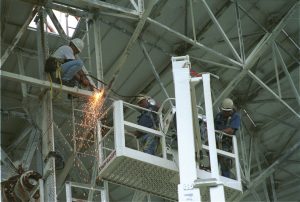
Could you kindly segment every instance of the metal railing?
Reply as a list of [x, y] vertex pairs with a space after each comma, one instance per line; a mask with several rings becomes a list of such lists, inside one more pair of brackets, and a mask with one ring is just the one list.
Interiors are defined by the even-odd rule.
[[[235, 135], [230, 135], [218, 130], [215, 130], [215, 134], [217, 146], [216, 150], [219, 157], [222, 156], [223, 158], [232, 159], [234, 165], [235, 171], [235, 180], [241, 182], [241, 177], [239, 160], [238, 151], [237, 140]], [[229, 143], [230, 147], [233, 147], [229, 149], [226, 149], [222, 148], [222, 141], [224, 141], [223, 137], [227, 137], [231, 140]], [[209, 152], [209, 148], [210, 149], [207, 141], [204, 140], [206, 139], [202, 139], [202, 150]], [[207, 133], [206, 136], [207, 138]]]

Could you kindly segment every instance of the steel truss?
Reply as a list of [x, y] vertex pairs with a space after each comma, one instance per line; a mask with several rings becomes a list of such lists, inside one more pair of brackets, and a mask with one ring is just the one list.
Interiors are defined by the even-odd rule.
[[[291, 79], [291, 76], [279, 50], [280, 45], [275, 43], [276, 37], [282, 32], [288, 36], [284, 29], [287, 21], [295, 12], [300, 6], [298, 1], [286, 14], [272, 31], [268, 32], [266, 28], [255, 20], [246, 10], [239, 5], [238, 1], [234, 1], [236, 12], [240, 53], [232, 46], [229, 38], [222, 28], [216, 17], [207, 4], [205, 0], [201, 1], [227, 44], [234, 55], [235, 59], [226, 56], [198, 42], [194, 32], [194, 38], [187, 37], [165, 25], [152, 19], [148, 15], [157, 1], [151, 1], [151, 5], [146, 8], [132, 0], [131, 3], [134, 9], [125, 8], [101, 1], [86, 0], [80, 1], [93, 8], [106, 8], [111, 10], [111, 13], [100, 12], [100, 15], [113, 15], [122, 19], [123, 17], [140, 20], [126, 48], [117, 62], [114, 66], [114, 77], [111, 83], [113, 84], [115, 79], [126, 60], [134, 43], [140, 35], [143, 28], [146, 22], [153, 24], [176, 36], [180, 39], [206, 52], [214, 55], [218, 58], [232, 65], [206, 60], [201, 57], [202, 62], [209, 63], [226, 68], [232, 68], [239, 72], [223, 91], [215, 100], [213, 104], [215, 106], [224, 98], [229, 95], [244, 77], [248, 75], [264, 89], [269, 92], [275, 99], [281, 103], [296, 117], [300, 118], [299, 113], [282, 98], [279, 74], [278, 63], [280, 63], [292, 89], [298, 104], [300, 103], [299, 94], [295, 85]], [[275, 75], [278, 92], [276, 92], [267, 86], [267, 84], [257, 77], [251, 70], [255, 65], [258, 60], [270, 46], [272, 46], [275, 71]], [[243, 39], [243, 34], [241, 26], [241, 21], [240, 10], [248, 16], [260, 26], [266, 33], [259, 43], [253, 49], [247, 58], [245, 57]], [[27, 96], [25, 83], [38, 86], [44, 88], [50, 88], [50, 83], [44, 80], [42, 72], [43, 62], [43, 55], [38, 55], [39, 61], [40, 80], [24, 76], [22, 58], [18, 56], [20, 74], [15, 74], [1, 70], [1, 78], [17, 81], [22, 83], [22, 92], [24, 97]], [[244, 195], [246, 195], [268, 177], [271, 176], [273, 198], [276, 198], [274, 190], [274, 180], [272, 175], [278, 167], [278, 164], [283, 162], [287, 159], [280, 158], [253, 180], [250, 179], [251, 165], [251, 152], [243, 156], [250, 155], [250, 158], [243, 157], [245, 166], [243, 172], [247, 179], [251, 180], [249, 188]], [[67, 39], [65, 33], [61, 30], [50, 9], [56, 9], [65, 12], [69, 12], [77, 16], [88, 17], [88, 12], [74, 9], [67, 9], [66, 6], [50, 2], [45, 5], [47, 13], [49, 14], [61, 37]], [[41, 8], [36, 6], [35, 9], [30, 15], [16, 36], [12, 44], [1, 57], [1, 68], [14, 49], [34, 16]], [[42, 120], [43, 132], [49, 134], [42, 136], [48, 138], [43, 140], [48, 146], [43, 153], [44, 157], [48, 152], [47, 150], [53, 150], [53, 128], [51, 120]], [[97, 66], [97, 76], [103, 79], [103, 69], [101, 55], [101, 45], [95, 47]], [[55, 196], [55, 185], [52, 183], [55, 182], [55, 174], [53, 164], [53, 160], [50, 160], [49, 167], [51, 174], [52, 182], [45, 187], [46, 191], [52, 185], [51, 189]], [[47, 108], [51, 102], [49, 95], [45, 95], [44, 102], [43, 117], [52, 113], [52, 107]], [[63, 87], [63, 91], [77, 94], [87, 96], [91, 95], [90, 92], [73, 88]], [[94, 31], [95, 41], [101, 41], [99, 19], [94, 22]], [[285, 156], [290, 155], [299, 148], [299, 144], [295, 144], [292, 148], [285, 153]], [[45, 45], [39, 39], [38, 43], [39, 49], [38, 53], [42, 53]], [[160, 85], [167, 97], [168, 95], [164, 85], [160, 81]], [[159, 82], [159, 75], [152, 64], [155, 76]], [[299, 46], [296, 42], [292, 41], [295, 47], [299, 50]], [[144, 48], [147, 59], [151, 62], [151, 59]], [[59, 85], [53, 84], [53, 89], [59, 89]], [[194, 19], [193, 12], [191, 12], [192, 19]], [[122, 12], [118, 15], [113, 12]], [[161, 50], [165, 53], [170, 54], [167, 51]], [[279, 56], [279, 62], [275, 57]], [[50, 144], [47, 143], [50, 139]]]

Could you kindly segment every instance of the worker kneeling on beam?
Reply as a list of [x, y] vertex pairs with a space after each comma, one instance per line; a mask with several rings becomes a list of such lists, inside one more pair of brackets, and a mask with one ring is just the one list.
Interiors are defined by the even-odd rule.
[[[240, 124], [240, 115], [235, 111], [233, 101], [229, 98], [225, 98], [227, 99], [224, 99], [221, 105], [221, 111], [216, 115], [214, 120], [215, 128], [215, 129], [225, 133], [229, 135], [236, 135], [238, 128], [239, 130]], [[232, 152], [233, 143], [232, 142], [232, 138], [226, 135], [222, 135], [217, 136], [217, 142], [218, 148], [228, 152]], [[232, 160], [228, 157], [219, 156], [219, 160], [221, 169], [221, 174], [222, 176], [230, 178], [230, 170], [232, 167]]]
[[[135, 134], [139, 140], [140, 144], [140, 148], [141, 147], [143, 152], [153, 155], [155, 154], [159, 143], [159, 138], [152, 134], [145, 133], [140, 131], [136, 131]], [[149, 128], [156, 129], [158, 129], [158, 118], [157, 114], [154, 113], [149, 111], [141, 110], [141, 114], [137, 117], [137, 123], [142, 126]], [[137, 101], [138, 106], [148, 109], [152, 111], [158, 111], [159, 107], [155, 100], [150, 97], [146, 95], [140, 95], [138, 96]]]
[[[60, 81], [64, 85], [71, 87], [77, 86], [80, 84], [86, 87], [90, 87], [92, 90], [92, 86], [86, 76], [82, 70], [83, 64], [83, 60], [77, 59], [77, 55], [83, 50], [84, 46], [84, 42], [79, 38], [75, 38], [70, 41], [69, 45], [64, 45], [58, 48], [46, 61], [45, 68], [45, 72], [50, 73], [52, 81], [59, 83]], [[53, 75], [55, 72], [55, 76]]]

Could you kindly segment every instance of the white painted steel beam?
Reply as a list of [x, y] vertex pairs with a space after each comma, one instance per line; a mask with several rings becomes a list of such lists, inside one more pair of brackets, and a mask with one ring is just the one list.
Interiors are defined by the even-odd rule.
[[197, 174], [195, 156], [195, 146], [193, 127], [193, 120], [191, 95], [190, 86], [190, 65], [188, 56], [184, 56], [182, 57], [172, 57], [172, 66], [174, 82], [175, 89], [176, 105], [177, 139], [178, 137], [178, 147], [179, 169], [180, 183], [178, 186], [178, 197], [179, 201], [201, 201], [200, 193], [200, 189], [193, 187], [194, 181], [197, 180]]
[[[209, 155], [211, 171], [211, 177], [217, 179], [217, 181], [220, 181], [220, 177], [219, 170], [217, 153], [216, 144], [215, 132], [214, 119], [212, 107], [211, 89], [210, 84], [210, 74], [204, 74], [202, 75], [203, 81], [203, 87], [205, 106], [205, 111], [207, 126], [207, 132], [209, 148]], [[211, 201], [219, 201], [219, 202], [223, 201], [225, 202], [225, 197], [224, 188], [223, 184], [219, 183], [218, 185], [213, 187], [209, 187], [210, 193], [210, 197]]]
[[52, 21], [60, 36], [66, 41], [70, 40], [69, 39], [69, 38], [64, 31], [60, 23], [55, 15], [52, 10], [53, 9], [46, 8], [46, 11]]
[[109, 202], [109, 190], [108, 183], [107, 181], [103, 181], [103, 188], [104, 188], [101, 192], [101, 202]]
[[198, 42], [196, 42], [192, 39], [168, 27], [167, 26], [160, 23], [154, 20], [149, 17], [148, 18], [147, 20], [151, 23], [175, 35], [179, 38], [186, 42], [191, 44], [199, 48], [212, 54], [217, 57], [226, 61], [230, 63], [238, 66], [242, 66], [242, 64], [212, 49]]
[[24, 170], [28, 170], [30, 166], [35, 152], [38, 146], [39, 141], [40, 139], [40, 135], [38, 130], [34, 130], [34, 132], [32, 132], [28, 140], [25, 152], [24, 153], [22, 159], [22, 163]]
[[255, 64], [260, 57], [266, 50], [269, 46], [269, 45], [278, 35], [284, 27], [286, 24], [286, 22], [290, 17], [296, 11], [300, 4], [300, 2], [297, 2], [287, 13], [272, 31], [271, 33], [266, 33], [265, 35], [256, 46], [249, 55], [246, 59], [245, 63], [243, 67], [243, 70], [237, 75], [235, 77], [227, 86], [219, 96], [215, 100], [213, 104], [213, 106], [215, 106], [219, 103], [232, 92], [232, 91], [247, 74], [248, 72]]
[[290, 156], [296, 152], [300, 147], [300, 142], [297, 142], [281, 156], [275, 161], [273, 162], [271, 166], [270, 166], [262, 172], [252, 181], [250, 183], [247, 190], [240, 196], [234, 199], [235, 201], [239, 201], [241, 200], [250, 193], [250, 190], [256, 187], [261, 184], [264, 180], [270, 176], [277, 170], [280, 165], [281, 164], [287, 160], [288, 160], [289, 156]]
[[279, 98], [282, 98], [281, 91], [280, 81], [278, 71], [277, 59], [275, 49], [275, 44], [273, 41], [272, 46], [272, 59], [274, 64], [275, 74], [277, 85], [278, 90], [278, 94]]
[[92, 0], [73, 0], [73, 2], [84, 3], [89, 6], [96, 8], [105, 8], [120, 12], [127, 14], [136, 15], [138, 15], [138, 12], [134, 10], [123, 7], [116, 5], [108, 3], [104, 1]]
[[112, 104], [114, 105], [113, 112], [114, 133], [114, 142], [116, 150], [116, 155], [122, 154], [125, 147], [125, 134], [124, 123], [124, 119], [123, 104], [121, 100], [117, 101], [116, 101]]
[[202, 2], [208, 13], [210, 17], [214, 23], [217, 27], [217, 28], [221, 34], [224, 40], [227, 44], [231, 50], [234, 56], [238, 61], [242, 63], [243, 62], [241, 58], [235, 49], [233, 45], [230, 41], [223, 29], [216, 18], [211, 10], [205, 0], [202, 0]]
[[118, 59], [114, 64], [112, 68], [112, 69], [114, 72], [114, 73], [111, 80], [110, 81], [108, 86], [109, 90], [113, 87], [116, 78], [117, 78], [120, 71], [127, 59], [130, 53], [130, 52], [139, 36], [146, 22], [147, 18], [150, 14], [152, 9], [156, 3], [158, 1], [156, 0], [150, 0], [146, 9], [142, 15], [139, 22], [138, 23], [135, 30], [132, 35], [125, 49], [121, 55]]
[[[41, 105], [40, 112], [41, 116], [37, 117], [37, 125], [41, 126], [42, 134], [42, 156], [44, 161], [48, 158], [47, 162], [45, 164], [42, 175], [44, 180], [44, 188], [45, 192], [44, 196], [45, 196], [44, 200], [47, 201], [57, 202], [56, 177], [55, 162], [55, 158], [47, 155], [52, 151], [55, 151], [54, 142], [53, 117], [52, 99], [50, 95], [50, 92], [46, 92], [41, 98]], [[40, 80], [45, 78], [44, 67], [44, 62], [48, 55], [47, 40], [46, 35], [44, 31], [44, 23], [46, 22], [46, 18], [44, 9], [39, 11], [39, 20], [37, 23], [37, 36], [38, 58], [38, 67]]]
[[[6, 79], [19, 82], [27, 83], [33, 85], [51, 89], [50, 88], [51, 86], [51, 83], [48, 81], [38, 79], [31, 77], [26, 76], [8, 72], [0, 70], [0, 75], [2, 79]], [[52, 88], [56, 90], [61, 90], [66, 92], [71, 93], [78, 95], [87, 96], [91, 96], [93, 92], [85, 90], [77, 88], [64, 86], [61, 87], [59, 84], [53, 83], [52, 82]]]
[[281, 66], [288, 80], [291, 87], [292, 91], [294, 94], [299, 106], [300, 106], [300, 96], [297, 89], [296, 88], [292, 78], [282, 57], [282, 56], [276, 44], [277, 43], [274, 43], [274, 47], [276, 52], [279, 57], [279, 60], [281, 64]]
[[[23, 59], [22, 55], [18, 54], [17, 53], [17, 57], [18, 65], [19, 72], [21, 75], [25, 75], [24, 66]], [[23, 83], [21, 83], [21, 87], [23, 98], [27, 97], [27, 85]]]
[[15, 47], [21, 38], [23, 34], [27, 29], [28, 26], [32, 20], [39, 10], [39, 7], [35, 7], [33, 11], [31, 12], [29, 16], [26, 20], [21, 28], [18, 32], [14, 39], [13, 40], [10, 46], [6, 49], [4, 53], [1, 57], [1, 65], [0, 69], [2, 69], [3, 65]]
[[[150, 64], [150, 66], [155, 77], [164, 93], [169, 100], [170, 97], [160, 78], [158, 73], [157, 72], [153, 62], [143, 42], [141, 40], [140, 42], [140, 46], [142, 47], [144, 54], [148, 60], [148, 61]], [[170, 101], [171, 106], [173, 106], [173, 104], [171, 100]]]
[[[101, 30], [100, 21], [98, 17], [97, 19], [93, 21], [93, 31], [95, 47], [95, 56], [96, 68], [97, 78], [103, 81], [103, 66], [102, 49], [102, 45]], [[102, 84], [101, 84], [98, 80], [97, 85], [98, 89], [100, 87], [104, 85]]]
[[238, 7], [239, 5], [238, 0], [235, 0], [234, 5], [235, 3], [235, 9], [236, 19], [238, 35], [239, 41], [240, 50], [241, 60], [243, 64], [245, 60], [245, 54], [243, 38], [242, 26], [240, 13], [239, 11], [239, 7]]
[[270, 88], [262, 81], [253, 73], [249, 70], [248, 73], [249, 76], [253, 79], [266, 90], [270, 92], [274, 97], [286, 107], [295, 115], [296, 115], [296, 117], [300, 118], [300, 114], [295, 111], [292, 107], [283, 100]]

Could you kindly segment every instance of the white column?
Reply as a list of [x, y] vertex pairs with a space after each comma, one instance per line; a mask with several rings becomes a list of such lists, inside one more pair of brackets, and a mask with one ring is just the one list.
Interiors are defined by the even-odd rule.
[[119, 155], [123, 150], [125, 146], [125, 136], [124, 123], [123, 106], [123, 102], [119, 100], [114, 102], [113, 120], [114, 126], [114, 140], [116, 152], [116, 155]]
[[176, 116], [177, 126], [178, 148], [179, 165], [180, 183], [178, 186], [178, 195], [179, 201], [201, 201], [200, 192], [199, 188], [193, 188], [194, 182], [197, 178], [194, 141], [193, 126], [193, 120], [191, 103], [190, 80], [190, 65], [188, 55], [183, 57], [172, 57], [173, 74], [174, 80], [176, 103]]
[[[214, 124], [214, 120], [212, 106], [211, 94], [210, 81], [210, 74], [203, 74], [202, 79], [203, 77], [203, 84], [205, 104], [205, 110], [207, 122], [207, 129], [209, 148], [210, 155], [211, 174], [211, 178], [214, 178], [218, 180], [216, 181], [220, 181], [220, 176], [219, 174], [218, 163], [216, 146], [215, 133]], [[217, 186], [211, 187], [210, 188], [210, 197], [211, 201], [219, 201], [217, 202], [225, 201], [224, 188], [223, 184], [217, 182]]]

